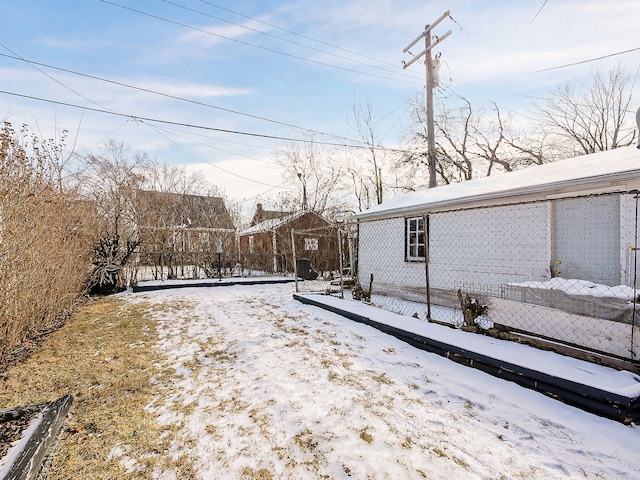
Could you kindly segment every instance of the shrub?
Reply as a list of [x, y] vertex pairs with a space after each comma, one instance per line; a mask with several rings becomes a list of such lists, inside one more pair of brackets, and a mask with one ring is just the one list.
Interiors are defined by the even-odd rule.
[[41, 140], [24, 127], [18, 135], [6, 121], [0, 133], [0, 358], [4, 357], [15, 348], [41, 332], [57, 324], [61, 315], [70, 309], [85, 291], [90, 270], [91, 258], [97, 235], [94, 212], [90, 204], [81, 200], [73, 189], [62, 187], [62, 153], [63, 141]]

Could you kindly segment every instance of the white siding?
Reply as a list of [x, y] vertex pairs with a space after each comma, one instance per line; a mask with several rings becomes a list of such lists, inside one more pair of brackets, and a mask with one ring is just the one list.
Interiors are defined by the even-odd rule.
[[[621, 283], [630, 286], [634, 285], [634, 278], [640, 279], [640, 252], [634, 249], [638, 247], [637, 240], [640, 236], [640, 230], [636, 230], [638, 222], [636, 219], [636, 200], [635, 195], [626, 194], [621, 196], [620, 201], [620, 262], [622, 270], [621, 275]], [[637, 269], [634, 273], [634, 265]], [[636, 263], [636, 255], [638, 260]]]
[[549, 278], [550, 258], [550, 209], [548, 201], [537, 203], [472, 209], [434, 214], [430, 218], [430, 240], [429, 245], [431, 286], [435, 288], [453, 288], [457, 282], [496, 285], [504, 283], [532, 280], [541, 281]]
[[553, 200], [553, 256], [555, 276], [563, 278], [588, 280], [597, 284], [612, 286], [619, 285], [621, 273], [620, 250], [620, 194], [561, 199]]
[[405, 218], [398, 217], [390, 219], [362, 222], [359, 228], [359, 248], [358, 269], [360, 281], [364, 287], [368, 287], [370, 275], [374, 273], [374, 291], [380, 292], [381, 290], [392, 291], [405, 288], [424, 288], [425, 282], [425, 267], [424, 262], [405, 262]]
[[[429, 259], [431, 288], [453, 289], [460, 282], [495, 285], [511, 282], [548, 280], [549, 276], [550, 258], [550, 209], [549, 202], [482, 208], [432, 214], [429, 218]], [[361, 283], [366, 286], [371, 273], [375, 275], [374, 290], [386, 287], [390, 290], [425, 289], [425, 262], [406, 262], [405, 257], [405, 218], [390, 219], [361, 222], [359, 233], [359, 270]]]

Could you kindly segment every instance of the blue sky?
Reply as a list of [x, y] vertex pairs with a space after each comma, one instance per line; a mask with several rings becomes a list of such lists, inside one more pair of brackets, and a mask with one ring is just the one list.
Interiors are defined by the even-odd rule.
[[[357, 135], [346, 123], [354, 102], [371, 102], [387, 147], [396, 145], [407, 123], [403, 104], [424, 85], [424, 64], [417, 62], [404, 72], [399, 62], [412, 58], [401, 51], [429, 24], [449, 9], [452, 17], [444, 19], [433, 31], [439, 36], [452, 29], [452, 33], [433, 53], [441, 52], [443, 85], [435, 99], [453, 93], [463, 95], [476, 106], [494, 101], [523, 122], [533, 97], [544, 95], [558, 83], [586, 78], [596, 69], [605, 70], [619, 64], [634, 72], [640, 67], [640, 50], [574, 66], [530, 73], [640, 48], [640, 4], [635, 0], [424, 1], [402, 0], [245, 1], [211, 0], [27, 0], [20, 2], [0, 1], [0, 91], [0, 118], [37, 127], [48, 137], [65, 128], [78, 137], [77, 152], [96, 151], [103, 140], [114, 138], [163, 161], [200, 169], [230, 197], [250, 202], [275, 194], [283, 179], [273, 162], [274, 150], [285, 142], [264, 137], [301, 137], [305, 128], [351, 139]], [[147, 118], [252, 134], [244, 135], [136, 120]], [[166, 94], [161, 95], [125, 87], [118, 83]], [[30, 64], [19, 58], [63, 69]], [[350, 143], [342, 138], [325, 137], [339, 143]], [[44, 99], [48, 102], [20, 97], [15, 94]], [[55, 104], [50, 101], [75, 105], [84, 109]], [[104, 110], [118, 115], [100, 113], [89, 109]], [[640, 100], [637, 87], [634, 105]]]

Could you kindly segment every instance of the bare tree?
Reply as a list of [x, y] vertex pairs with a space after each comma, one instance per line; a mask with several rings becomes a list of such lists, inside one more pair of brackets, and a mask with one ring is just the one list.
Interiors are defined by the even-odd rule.
[[334, 202], [341, 189], [343, 171], [335, 157], [335, 151], [320, 147], [312, 138], [305, 142], [291, 142], [277, 150], [277, 160], [285, 172], [284, 176], [297, 191], [297, 201], [293, 204], [301, 211], [311, 210], [321, 214], [325, 213]]
[[85, 167], [81, 175], [83, 184], [90, 199], [94, 201], [103, 225], [103, 231], [113, 235], [135, 236], [133, 229], [136, 223], [135, 218], [135, 199], [136, 193], [145, 180], [145, 176], [150, 172], [155, 162], [143, 152], [132, 152], [122, 141], [110, 140], [104, 144], [101, 152], [97, 154], [89, 154], [84, 158]]
[[638, 75], [633, 75], [620, 66], [606, 73], [596, 72], [592, 75], [590, 83], [573, 81], [562, 84], [551, 95], [534, 106], [540, 123], [550, 133], [563, 139], [574, 153], [581, 153], [585, 154], [612, 149], [632, 144], [635, 136], [635, 131], [626, 119], [632, 99], [632, 91]]
[[[367, 152], [366, 159], [369, 164], [368, 171], [362, 172], [358, 172], [358, 178], [356, 178], [356, 172], [352, 170], [351, 174], [358, 199], [361, 203], [369, 194], [369, 189], [363, 184], [366, 181], [371, 184], [375, 197], [376, 204], [382, 203], [384, 190], [383, 179], [384, 152], [380, 150], [377, 142], [378, 136], [374, 119], [372, 103], [368, 102], [354, 103], [348, 123], [358, 134], [367, 147]], [[366, 199], [367, 207], [370, 206], [367, 197]]]
[[[441, 104], [435, 120], [436, 140], [436, 171], [442, 184], [469, 180], [481, 176], [489, 176], [497, 170], [507, 172], [525, 166], [544, 163], [553, 157], [540, 135], [529, 132], [515, 134], [511, 126], [511, 119], [504, 116], [495, 102], [489, 110], [482, 107], [476, 108], [465, 97], [451, 97], [448, 101]], [[416, 169], [427, 170], [428, 164], [424, 123], [426, 119], [422, 100], [417, 96], [412, 106], [411, 115], [413, 126], [410, 133], [410, 151], [401, 161], [412, 166]]]
[[[201, 172], [191, 172], [181, 165], [174, 165], [158, 164], [153, 161], [145, 171], [141, 187], [147, 190], [170, 193], [198, 195], [208, 194], [211, 187]], [[216, 194], [211, 196], [220, 196]]]
[[140, 242], [136, 218], [136, 194], [144, 179], [144, 175], [154, 163], [145, 153], [137, 152], [132, 154], [123, 142], [109, 139], [99, 154], [89, 154], [84, 159], [84, 170], [78, 175], [86, 196], [96, 208], [102, 234], [96, 249], [95, 269], [92, 281], [95, 287], [106, 286], [117, 288], [123, 285], [124, 280], [121, 276], [121, 270], [127, 263]]

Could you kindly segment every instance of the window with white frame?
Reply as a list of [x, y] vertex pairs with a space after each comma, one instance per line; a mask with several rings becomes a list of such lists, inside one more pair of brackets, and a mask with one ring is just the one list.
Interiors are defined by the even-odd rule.
[[252, 235], [250, 235], [248, 239], [249, 243], [249, 253], [251, 254], [255, 253], [255, 249], [254, 236]]
[[209, 232], [200, 232], [198, 233], [199, 245], [199, 251], [207, 251], [209, 247]]
[[305, 238], [304, 241], [304, 249], [307, 251], [317, 251], [319, 247], [318, 238]]
[[406, 260], [411, 261], [424, 261], [425, 257], [425, 221], [424, 217], [406, 218]]

